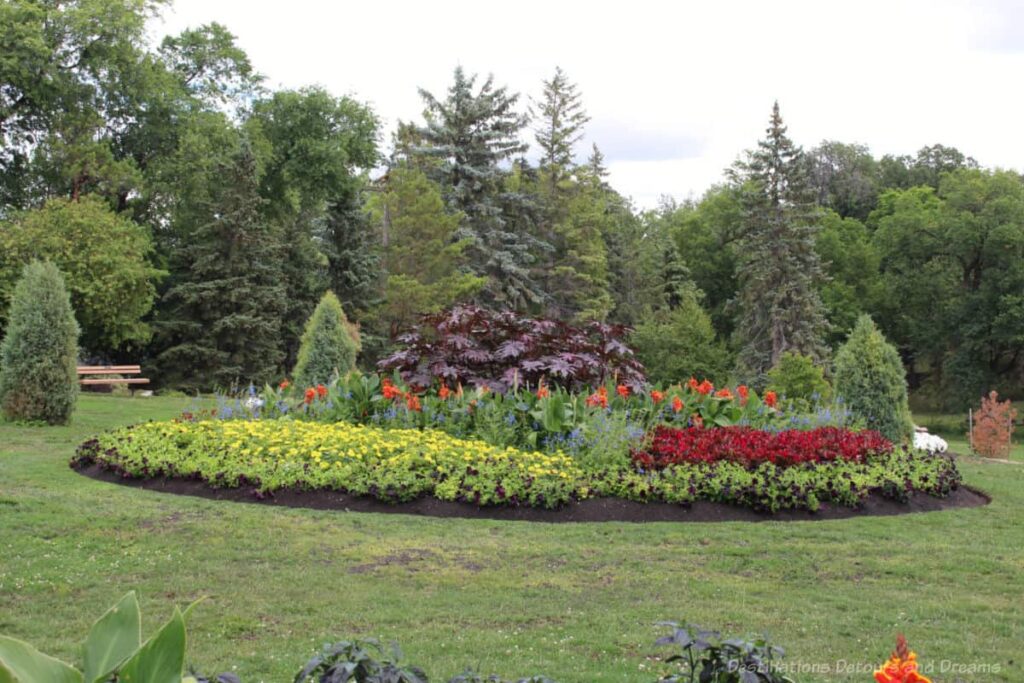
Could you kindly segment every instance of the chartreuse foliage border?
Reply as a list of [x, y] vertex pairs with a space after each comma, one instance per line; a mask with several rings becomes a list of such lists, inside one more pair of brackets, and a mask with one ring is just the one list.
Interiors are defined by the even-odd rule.
[[[400, 642], [407, 660], [439, 674], [461, 671], [468, 665], [506, 677], [537, 671], [563, 682], [616, 683], [653, 680], [666, 650], [651, 643], [665, 632], [653, 624], [666, 618], [718, 626], [737, 636], [765, 633], [787, 648], [786, 662], [828, 665], [831, 673], [795, 675], [801, 683], [864, 683], [883, 654], [891, 651], [894, 632], [905, 632], [925, 665], [936, 671], [943, 661], [1000, 668], [989, 674], [927, 674], [937, 681], [963, 680], [1016, 683], [1024, 677], [1019, 650], [1024, 634], [1020, 613], [1024, 556], [1024, 467], [966, 458], [958, 462], [966, 483], [992, 495], [991, 505], [915, 515], [868, 516], [814, 523], [619, 523], [547, 524], [375, 514], [240, 504], [119, 486], [83, 477], [66, 466], [77, 445], [91, 436], [126, 424], [172, 418], [193, 405], [185, 398], [134, 399], [84, 394], [70, 425], [48, 428], [0, 422], [0, 631], [70, 663], [80, 661], [82, 640], [93, 620], [129, 590], [137, 591], [148, 636], [179, 606], [207, 596], [189, 619], [188, 662], [207, 672], [235, 670], [243, 681], [292, 681], [298, 666], [330, 640], [348, 635]], [[835, 672], [839, 660], [851, 664], [850, 671]]]
[[260, 492], [288, 489], [336, 490], [398, 504], [424, 496], [479, 505], [521, 505], [550, 508], [594, 496], [681, 503], [703, 500], [736, 504], [771, 512], [787, 509], [817, 509], [823, 501], [854, 507], [873, 491], [901, 501], [917, 490], [942, 497], [959, 484], [960, 476], [951, 459], [899, 450], [868, 455], [863, 462], [843, 461], [782, 467], [767, 463], [749, 467], [735, 462], [681, 463], [653, 473], [629, 466], [586, 470], [562, 452], [544, 453], [497, 447], [478, 440], [458, 438], [436, 430], [390, 429], [364, 425], [283, 420], [208, 420], [195, 422], [151, 422], [106, 433], [81, 445], [73, 465], [82, 466], [93, 464], [132, 478], [174, 477], [201, 480], [214, 487], [251, 487]]

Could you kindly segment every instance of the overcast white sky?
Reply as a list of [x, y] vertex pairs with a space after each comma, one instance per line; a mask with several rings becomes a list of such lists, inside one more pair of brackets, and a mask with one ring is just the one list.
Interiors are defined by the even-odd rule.
[[584, 155], [593, 139], [606, 153], [614, 186], [642, 206], [653, 207], [661, 195], [696, 196], [721, 179], [723, 169], [762, 135], [773, 99], [778, 99], [792, 137], [807, 148], [826, 138], [868, 144], [874, 153], [910, 153], [935, 142], [956, 146], [985, 165], [1020, 169], [1024, 164], [1024, 0], [720, 0], [657, 2], [638, 0], [611, 3], [520, 0], [511, 4], [475, 1], [179, 0], [151, 27], [155, 38], [210, 21], [222, 22], [233, 32], [271, 88], [315, 85], [371, 103], [385, 123], [385, 144], [397, 120], [419, 120], [422, 107], [416, 87], [443, 94], [458, 63], [471, 72], [494, 73], [497, 82], [523, 94], [523, 106], [559, 64], [579, 86], [591, 117]]

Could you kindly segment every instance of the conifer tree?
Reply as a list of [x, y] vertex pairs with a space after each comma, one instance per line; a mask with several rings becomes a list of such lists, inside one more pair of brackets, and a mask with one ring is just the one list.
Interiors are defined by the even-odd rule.
[[372, 198], [369, 205], [375, 223], [382, 226], [383, 260], [387, 276], [383, 303], [375, 312], [383, 332], [391, 338], [415, 321], [420, 314], [435, 313], [455, 303], [471, 298], [486, 282], [484, 278], [462, 271], [468, 242], [453, 239], [463, 216], [445, 211], [439, 188], [419, 170], [398, 166], [388, 173], [386, 189]]
[[294, 372], [294, 381], [298, 387], [303, 388], [331, 382], [336, 378], [345, 376], [354, 369], [359, 347], [358, 335], [347, 319], [337, 295], [328, 290], [321, 299], [305, 327]]
[[776, 101], [765, 139], [730, 170], [730, 176], [742, 189], [744, 215], [738, 271], [740, 290], [737, 296], [740, 312], [736, 335], [740, 350], [740, 373], [753, 383], [763, 383], [766, 370], [777, 364], [784, 352], [793, 351], [821, 360], [825, 352], [822, 339], [827, 327], [824, 309], [816, 287], [825, 279], [814, 245], [817, 215], [806, 177], [806, 166], [802, 150], [789, 139]]
[[664, 260], [662, 272], [663, 288], [665, 299], [665, 304], [671, 311], [679, 308], [687, 298], [693, 296], [696, 289], [689, 270], [681, 258], [674, 241], [670, 240], [664, 250]]
[[34, 261], [24, 267], [22, 275], [15, 288], [9, 314], [9, 321], [0, 350], [0, 407], [9, 420], [43, 420], [51, 424], [67, 424], [74, 409], [78, 392], [77, 363], [79, 330], [61, 273], [53, 263]]
[[567, 176], [573, 165], [574, 147], [583, 135], [583, 128], [590, 118], [585, 111], [576, 85], [571, 82], [560, 67], [556, 67], [554, 76], [549, 80], [543, 81], [543, 91], [541, 99], [533, 103], [531, 114], [534, 121], [536, 140], [541, 150], [540, 170], [546, 174], [549, 193], [553, 196], [558, 194], [560, 184]]
[[863, 315], [858, 320], [846, 343], [835, 353], [834, 384], [836, 394], [842, 397], [853, 414], [867, 421], [867, 426], [878, 431], [897, 444], [910, 437], [912, 423], [908, 400], [906, 372], [897, 349], [888, 342], [868, 315]]
[[519, 96], [495, 85], [491, 76], [476, 90], [476, 76], [467, 76], [461, 67], [456, 67], [453, 83], [444, 99], [439, 99], [421, 88], [420, 93], [425, 103], [425, 126], [405, 138], [423, 142], [412, 152], [426, 157], [425, 168], [442, 189], [448, 210], [463, 213], [466, 217], [457, 238], [470, 240], [467, 252], [471, 271], [489, 279], [479, 298], [483, 304], [494, 307], [523, 309], [542, 300], [542, 293], [531, 277], [530, 267], [536, 251], [542, 247], [535, 235], [508, 220], [521, 215], [520, 208], [527, 198], [506, 191], [507, 171], [500, 165], [528, 149], [519, 136], [528, 118], [515, 110]]
[[261, 384], [271, 381], [280, 374], [283, 355], [280, 347], [281, 323], [286, 307], [281, 262], [283, 252], [280, 233], [262, 217], [257, 162], [251, 146], [244, 139], [232, 157], [219, 161], [218, 185], [212, 189], [209, 202], [189, 226], [179, 226], [186, 242], [181, 247], [182, 264], [178, 278], [165, 295], [166, 312], [157, 325], [159, 338], [164, 349], [158, 358], [159, 370], [169, 384], [190, 389], [224, 388], [250, 382]]

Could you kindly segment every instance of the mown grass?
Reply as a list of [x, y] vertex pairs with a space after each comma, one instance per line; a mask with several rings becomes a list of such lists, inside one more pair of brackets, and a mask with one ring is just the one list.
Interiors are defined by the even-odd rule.
[[[408, 658], [442, 680], [470, 665], [509, 676], [543, 672], [562, 682], [653, 681], [660, 668], [656, 620], [686, 620], [738, 634], [767, 632], [788, 650], [788, 660], [819, 668], [819, 673], [795, 675], [799, 681], [869, 681], [872, 674], [863, 670], [888, 655], [896, 632], [905, 632], [936, 683], [1024, 680], [1019, 645], [1024, 639], [1024, 466], [964, 460], [966, 481], [991, 493], [995, 502], [984, 508], [892, 517], [804, 523], [624, 524], [553, 525], [287, 509], [178, 497], [93, 481], [71, 471], [66, 464], [77, 443], [110, 426], [177, 414], [189, 399], [138, 399], [84, 396], [72, 426], [48, 428], [0, 424], [0, 630], [72, 661], [91, 621], [128, 589], [140, 591], [148, 631], [175, 606], [206, 595], [190, 624], [190, 660], [209, 673], [236, 668], [245, 681], [288, 681], [307, 656], [326, 640], [360, 635], [399, 640]], [[956, 675], [941, 672], [943, 660], [999, 671]], [[841, 671], [840, 660], [861, 671]]]

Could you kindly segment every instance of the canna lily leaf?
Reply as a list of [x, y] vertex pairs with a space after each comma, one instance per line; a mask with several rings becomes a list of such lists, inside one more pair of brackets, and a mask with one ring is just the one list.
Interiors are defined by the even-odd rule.
[[153, 636], [121, 667], [118, 679], [120, 683], [180, 683], [184, 666], [186, 638], [184, 616], [177, 607], [172, 618]]
[[0, 683], [82, 683], [82, 673], [67, 664], [40, 652], [26, 642], [0, 635]]
[[141, 619], [138, 601], [134, 591], [127, 594], [94, 623], [86, 640], [84, 655], [84, 679], [86, 683], [94, 683], [107, 680], [113, 671], [139, 649], [141, 642]]

